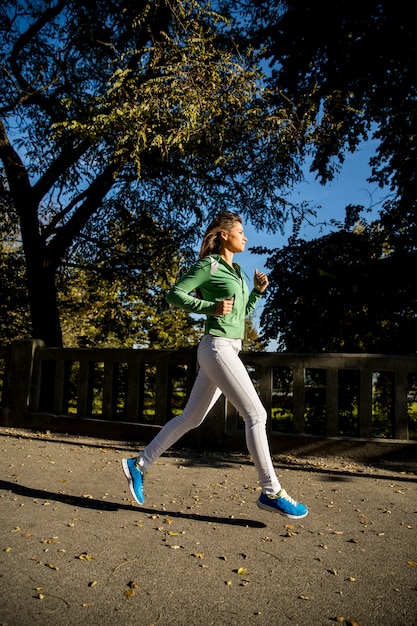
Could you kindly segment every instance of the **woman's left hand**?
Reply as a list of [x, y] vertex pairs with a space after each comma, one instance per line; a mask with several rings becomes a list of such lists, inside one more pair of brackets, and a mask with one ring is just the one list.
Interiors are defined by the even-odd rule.
[[255, 289], [261, 293], [265, 291], [268, 286], [269, 282], [268, 278], [266, 274], [262, 272], [258, 272], [258, 270], [255, 270], [254, 277], [254, 285]]

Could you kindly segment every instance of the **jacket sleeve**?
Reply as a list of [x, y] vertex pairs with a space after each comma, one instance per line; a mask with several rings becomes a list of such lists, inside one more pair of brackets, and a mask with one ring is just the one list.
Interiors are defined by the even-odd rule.
[[193, 265], [181, 279], [171, 288], [166, 297], [166, 300], [169, 304], [188, 312], [199, 314], [214, 314], [216, 306], [216, 302], [202, 299], [189, 295], [209, 280], [209, 272], [210, 264], [205, 261], [199, 261]]
[[254, 289], [253, 288], [249, 295], [248, 302], [247, 300], [245, 315], [248, 316], [255, 308], [258, 301], [262, 296], [262, 294]]

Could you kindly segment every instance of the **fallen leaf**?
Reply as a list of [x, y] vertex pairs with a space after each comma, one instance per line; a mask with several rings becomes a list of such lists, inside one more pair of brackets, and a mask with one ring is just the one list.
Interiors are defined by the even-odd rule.
[[204, 553], [193, 553], [192, 556], [196, 557], [194, 558], [198, 558], [202, 559], [204, 557]]
[[242, 575], [247, 573], [247, 572], [246, 568], [240, 567], [239, 569], [238, 567], [237, 573], [238, 575]]
[[135, 595], [135, 590], [133, 589], [127, 589], [129, 590], [125, 590], [124, 593], [125, 596], [130, 597]]
[[8, 547], [4, 549], [4, 552], [8, 553], [11, 552], [12, 548], [10, 547]]
[[18, 526], [16, 527], [9, 532], [14, 533], [20, 532], [20, 528]]
[[225, 580], [225, 584], [228, 586], [232, 586], [232, 582], [231, 580], [227, 580], [226, 582]]
[[407, 564], [413, 567], [417, 567], [417, 562], [409, 560], [408, 559]]
[[299, 598], [300, 599], [305, 600], [307, 601], [311, 599], [309, 597], [304, 595], [300, 595]]
[[55, 565], [51, 563], [47, 563], [46, 566], [57, 571], [59, 571], [59, 567], [58, 567]]
[[94, 557], [90, 554], [86, 553], [81, 553], [78, 557], [78, 559], [83, 560], [89, 560], [87, 561], [93, 560]]
[[93, 587], [97, 585], [97, 580], [93, 580], [95, 581], [91, 581], [88, 585], [89, 587]]

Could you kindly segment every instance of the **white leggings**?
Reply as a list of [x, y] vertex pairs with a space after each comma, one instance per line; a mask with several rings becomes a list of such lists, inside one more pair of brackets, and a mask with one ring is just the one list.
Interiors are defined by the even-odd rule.
[[266, 423], [267, 415], [246, 369], [238, 355], [241, 348], [241, 340], [218, 337], [207, 334], [202, 339], [199, 345], [197, 355], [200, 368], [189, 398], [183, 413], [171, 419], [140, 454], [138, 458], [138, 464], [144, 472], [171, 446], [190, 430], [199, 426], [222, 393], [244, 418], [246, 443], [258, 473], [259, 483], [265, 493], [272, 495], [277, 494], [281, 487], [272, 463], [266, 432]]

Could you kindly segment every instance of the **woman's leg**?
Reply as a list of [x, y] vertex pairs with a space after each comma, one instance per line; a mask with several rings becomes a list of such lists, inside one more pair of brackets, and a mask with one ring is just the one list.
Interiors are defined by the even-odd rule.
[[246, 369], [238, 355], [241, 344], [240, 340], [234, 340], [206, 335], [199, 346], [199, 360], [200, 366], [210, 380], [212, 385], [217, 386], [243, 417], [245, 425], [246, 443], [258, 473], [259, 482], [264, 493], [271, 495], [275, 495], [279, 492], [281, 487], [273, 466], [270, 454], [266, 431], [266, 423], [267, 415]]
[[199, 426], [204, 420], [207, 414], [221, 394], [220, 390], [207, 374], [201, 368], [199, 371], [183, 413], [169, 420], [154, 438], [141, 452], [136, 463], [144, 474], [149, 468], [160, 456], [186, 433], [190, 430]]
[[261, 403], [246, 369], [238, 356], [241, 340], [232, 340], [206, 335], [201, 342], [198, 351], [200, 370], [184, 412], [167, 423], [160, 432], [142, 452], [137, 459], [122, 459], [122, 465], [133, 497], [140, 504], [144, 504], [143, 477], [148, 468], [158, 457], [184, 434], [201, 423], [222, 392], [242, 415], [245, 421], [245, 430], [247, 445], [258, 473], [259, 481], [263, 491], [257, 502], [259, 507], [270, 511], [274, 511], [293, 519], [304, 518], [308, 513], [307, 507], [293, 500], [281, 487], [272, 464], [266, 433], [266, 411]]

